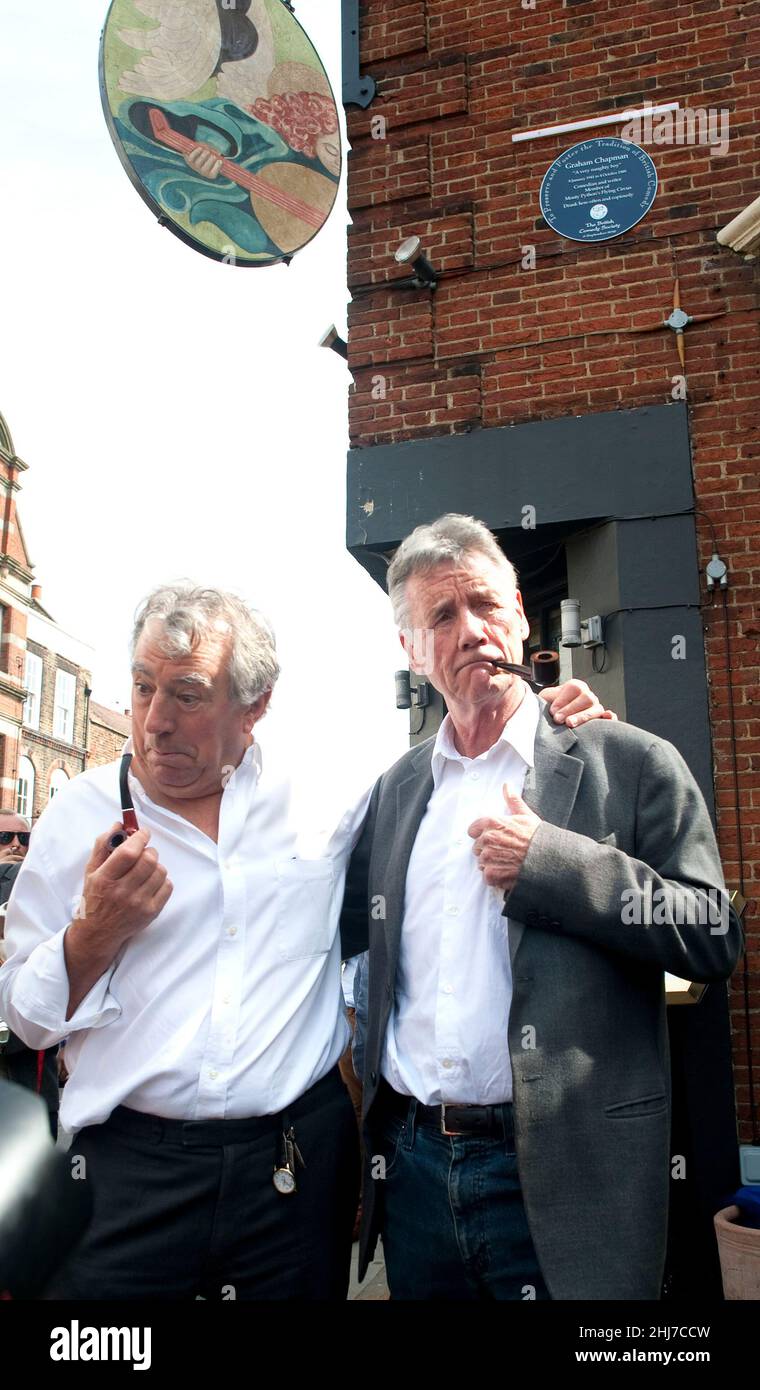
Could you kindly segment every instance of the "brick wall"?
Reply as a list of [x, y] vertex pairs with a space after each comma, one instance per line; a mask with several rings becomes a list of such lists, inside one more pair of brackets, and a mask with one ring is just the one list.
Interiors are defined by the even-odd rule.
[[[666, 402], [682, 387], [675, 338], [670, 330], [638, 334], [669, 315], [677, 266], [683, 307], [692, 315], [724, 310], [723, 317], [687, 328], [685, 338], [689, 412], [702, 565], [711, 557], [713, 534], [731, 574], [727, 608], [734, 704], [754, 1037], [760, 1045], [760, 950], [756, 890], [760, 861], [760, 714], [758, 708], [760, 441], [758, 429], [760, 272], [716, 242], [716, 232], [760, 193], [760, 3], [678, 3], [537, 0], [533, 9], [481, 0], [420, 0], [391, 7], [386, 0], [364, 0], [361, 25], [362, 63], [379, 87], [371, 108], [349, 110], [349, 282], [353, 295], [349, 320], [349, 362], [354, 378], [349, 410], [351, 444], [360, 447], [558, 416]], [[649, 216], [623, 237], [605, 244], [581, 245], [559, 238], [541, 220], [538, 196], [542, 176], [559, 153], [586, 138], [621, 133], [613, 126], [513, 146], [512, 132], [602, 114], [646, 101], [728, 111], [730, 141], [725, 155], [699, 143], [649, 146], [660, 184]], [[727, 879], [735, 886], [740, 876], [722, 599], [704, 609], [720, 843]], [[410, 233], [418, 233], [441, 278], [436, 293], [393, 288], [409, 271], [395, 265], [392, 252]], [[743, 1137], [749, 1137], [740, 968], [733, 984], [737, 1100]]]
[[88, 768], [112, 762], [121, 756], [124, 743], [130, 732], [130, 720], [114, 711], [112, 720], [93, 711], [91, 715], [89, 745], [87, 763]]

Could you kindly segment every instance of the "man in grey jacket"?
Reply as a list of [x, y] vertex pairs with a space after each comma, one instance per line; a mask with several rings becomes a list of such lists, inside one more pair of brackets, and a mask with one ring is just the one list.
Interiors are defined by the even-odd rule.
[[526, 684], [493, 663], [520, 663], [528, 626], [513, 569], [486, 527], [469, 517], [449, 516], [417, 529], [400, 547], [387, 573], [391, 601], [411, 663], [443, 694], [449, 712], [436, 737], [407, 753], [376, 784], [350, 867], [342, 923], [344, 956], [370, 948], [364, 1068], [365, 1182], [360, 1272], [363, 1276], [381, 1230], [390, 1288], [395, 1299], [659, 1299], [665, 1254], [668, 1205], [670, 1098], [663, 972], [702, 981], [727, 979], [741, 951], [741, 927], [729, 909], [714, 834], [702, 795], [674, 746], [625, 724], [594, 721], [577, 730], [553, 725]]

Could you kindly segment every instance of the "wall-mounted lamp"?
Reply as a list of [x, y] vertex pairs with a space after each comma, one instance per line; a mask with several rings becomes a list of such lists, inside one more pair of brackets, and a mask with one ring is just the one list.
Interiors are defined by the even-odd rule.
[[580, 617], [580, 600], [566, 599], [561, 601], [561, 646], [573, 648], [577, 647], [592, 648], [603, 645], [602, 618], [599, 614], [584, 620]]
[[706, 577], [708, 590], [713, 590], [717, 584], [722, 590], [728, 588], [727, 567], [725, 563], [718, 554], [717, 550], [714, 550], [711, 558], [706, 567]]
[[332, 324], [319, 340], [319, 347], [330, 349], [345, 360], [348, 360], [348, 350], [346, 341], [339, 335], [336, 326]]
[[407, 670], [400, 670], [395, 673], [396, 709], [425, 708], [429, 705], [429, 683], [423, 680], [419, 681], [416, 687], [412, 690], [411, 681], [411, 673]]
[[432, 265], [423, 252], [420, 237], [415, 235], [404, 240], [395, 253], [395, 261], [401, 265], [410, 265], [415, 274], [415, 284], [417, 288], [428, 288], [435, 291], [438, 281], [438, 276]]

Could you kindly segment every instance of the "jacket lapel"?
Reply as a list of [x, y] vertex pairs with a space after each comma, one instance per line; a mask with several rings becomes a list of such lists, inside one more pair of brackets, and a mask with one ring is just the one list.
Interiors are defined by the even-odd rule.
[[412, 849], [433, 789], [431, 765], [434, 738], [421, 747], [411, 762], [409, 774], [398, 784], [396, 791], [396, 824], [387, 867], [388, 894], [386, 900], [386, 917], [385, 922], [388, 958], [389, 980], [394, 980], [398, 958], [403, 914], [406, 876]]
[[[534, 767], [528, 770], [522, 795], [525, 802], [541, 819], [561, 828], [566, 827], [573, 810], [583, 771], [583, 761], [568, 752], [578, 743], [574, 732], [563, 725], [554, 724], [547, 705], [543, 710], [537, 726], [534, 750]], [[524, 923], [509, 919], [510, 954], [513, 962], [524, 932]]]

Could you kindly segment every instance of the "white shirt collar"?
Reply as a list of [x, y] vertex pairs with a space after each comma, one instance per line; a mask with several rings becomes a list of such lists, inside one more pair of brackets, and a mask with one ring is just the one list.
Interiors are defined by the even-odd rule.
[[[250, 766], [254, 768], [257, 778], [261, 776], [262, 766], [262, 753], [260, 744], [254, 739], [245, 752], [237, 770]], [[131, 734], [122, 746], [121, 757], [128, 753], [132, 754], [134, 750]], [[130, 777], [137, 781], [135, 773], [130, 773]]]
[[456, 749], [454, 742], [454, 728], [450, 713], [446, 715], [438, 731], [433, 751], [431, 767], [435, 786], [439, 783], [446, 761], [457, 761], [463, 764], [469, 764], [488, 759], [503, 742], [510, 745], [529, 768], [534, 768], [534, 750], [536, 730], [542, 709], [542, 703], [530, 688], [526, 687], [524, 696], [518, 708], [505, 725], [499, 738], [494, 745], [474, 759], [467, 758]]

